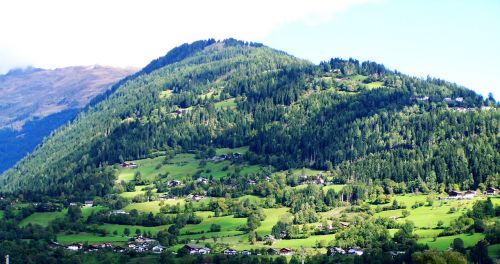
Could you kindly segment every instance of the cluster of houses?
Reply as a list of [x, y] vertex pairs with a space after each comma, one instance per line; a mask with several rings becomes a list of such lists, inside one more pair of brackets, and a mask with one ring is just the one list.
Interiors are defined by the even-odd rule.
[[[160, 245], [157, 240], [152, 239], [141, 236], [136, 236], [132, 241], [128, 243], [126, 248], [119, 246], [114, 247], [111, 243], [107, 243], [95, 244], [86, 246], [81, 243], [73, 243], [64, 247], [68, 250], [73, 251], [96, 252], [102, 250], [110, 250], [121, 253], [126, 252], [135, 252], [140, 253], [144, 252], [155, 253], [159, 253], [163, 252], [166, 248]], [[58, 243], [54, 242], [55, 245], [60, 246]]]
[[[210, 248], [205, 247], [196, 245], [189, 244], [185, 244], [183, 248], [191, 255], [203, 255], [210, 254], [211, 251]], [[271, 248], [270, 248], [265, 252], [269, 255], [273, 255], [290, 256], [293, 254], [293, 250], [289, 248], [282, 248], [278, 250]], [[222, 253], [229, 256], [234, 256], [239, 254], [244, 255], [252, 255], [252, 252], [248, 250], [243, 250], [239, 252], [236, 250], [232, 248], [226, 248]]]
[[[477, 193], [477, 192], [472, 190], [469, 190], [465, 191], [452, 191], [448, 193], [448, 199], [457, 199], [455, 200], [464, 199], [472, 199], [476, 197]], [[499, 190], [495, 188], [491, 187], [488, 187], [484, 192], [483, 194], [487, 196], [491, 196], [496, 195], [499, 193]]]
[[315, 184], [322, 185], [326, 183], [325, 179], [322, 177], [318, 175], [317, 176], [313, 176], [301, 175], [299, 179], [301, 184]]
[[[462, 103], [464, 101], [463, 97], [459, 97], [453, 98], [449, 97], [445, 97], [443, 100], [444, 102], [451, 103], [455, 102], [458, 103]], [[429, 101], [431, 98], [428, 96], [421, 96], [417, 97], [413, 97], [411, 98], [412, 100], [421, 101]]]
[[237, 152], [236, 153], [228, 154], [224, 154], [212, 157], [207, 159], [208, 161], [217, 162], [221, 162], [227, 160], [234, 160], [238, 159], [242, 157], [242, 154]]
[[347, 250], [345, 250], [339, 247], [332, 247], [328, 249], [331, 255], [339, 254], [340, 255], [346, 255], [344, 254], [351, 255], [355, 255], [360, 256], [364, 254], [364, 250], [358, 247], [354, 247]]
[[123, 162], [121, 165], [122, 168], [126, 168], [133, 169], [138, 168], [138, 165], [136, 163], [132, 162]]
[[204, 197], [205, 196], [194, 194], [188, 194], [186, 198], [191, 200], [192, 201], [198, 202], [199, 201], [203, 199]]

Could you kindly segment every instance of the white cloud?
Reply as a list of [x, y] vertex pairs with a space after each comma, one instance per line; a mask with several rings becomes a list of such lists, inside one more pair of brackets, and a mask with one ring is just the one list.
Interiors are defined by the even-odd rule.
[[335, 14], [357, 5], [375, 0], [304, 0], [274, 1], [268, 0], [240, 1], [230, 0], [208, 1], [182, 0], [176, 1], [145, 0], [141, 1], [123, 0], [4, 0], [0, 2], [0, 73], [13, 66], [31, 64], [38, 67], [51, 68], [73, 65], [94, 64], [125, 66], [143, 66], [152, 59], [162, 55], [174, 46], [199, 39], [213, 38], [220, 39], [231, 37], [251, 41], [262, 39], [281, 26], [288, 23], [297, 22], [316, 24], [326, 22]]

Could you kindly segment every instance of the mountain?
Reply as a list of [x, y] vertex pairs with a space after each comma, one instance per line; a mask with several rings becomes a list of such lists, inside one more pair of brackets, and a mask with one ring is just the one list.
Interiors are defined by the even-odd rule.
[[500, 172], [500, 145], [498, 141], [500, 114], [497, 106], [466, 88], [438, 79], [420, 79], [389, 70], [380, 64], [354, 60], [332, 59], [316, 65], [260, 44], [229, 39], [222, 41], [200, 41], [175, 48], [164, 57], [157, 59], [138, 73], [120, 82], [103, 98], [95, 103], [73, 121], [57, 130], [32, 153], [0, 176], [0, 191], [5, 192], [21, 192], [29, 199], [46, 195], [77, 199], [111, 193], [115, 184], [115, 174], [111, 165], [123, 161], [158, 156], [167, 153], [202, 152], [213, 147], [250, 147], [244, 158], [251, 163], [268, 165], [277, 170], [306, 167], [329, 170], [339, 182], [364, 182], [389, 180], [407, 185], [410, 190], [448, 188], [458, 185], [463, 189], [475, 188]]
[[32, 68], [11, 70], [6, 75], [0, 75], [0, 127], [0, 172], [6, 170], [42, 141], [50, 132], [75, 117], [80, 110], [90, 103], [90, 101], [110, 88], [114, 83], [135, 72], [135, 70], [100, 66], [77, 66], [51, 70]]

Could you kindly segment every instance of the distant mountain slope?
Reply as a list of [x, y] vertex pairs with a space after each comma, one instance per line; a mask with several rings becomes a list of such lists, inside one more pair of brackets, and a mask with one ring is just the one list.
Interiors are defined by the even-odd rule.
[[498, 141], [500, 126], [500, 111], [493, 105], [485, 111], [484, 104], [492, 104], [468, 89], [437, 79], [424, 80], [388, 70], [382, 65], [371, 62], [335, 59], [316, 65], [262, 45], [229, 39], [221, 42], [206, 41], [180, 46], [142, 70], [140, 74], [121, 82], [107, 96], [83, 113], [73, 122], [57, 130], [34, 152], [0, 177], [0, 191], [24, 193], [28, 197], [47, 195], [76, 199], [111, 193], [115, 180], [114, 173], [107, 164], [153, 156], [160, 152], [176, 152], [198, 150], [213, 146], [220, 147], [250, 146], [250, 150], [244, 158], [251, 162], [271, 165], [280, 169], [308, 167], [328, 169], [340, 180], [367, 181], [389, 179], [407, 184], [412, 188], [423, 188], [423, 181], [428, 182], [427, 188], [437, 189], [439, 185], [459, 184], [463, 188], [475, 188], [487, 178], [500, 172], [500, 147]]
[[110, 67], [96, 66], [77, 66], [48, 70], [31, 68], [24, 71], [20, 70], [12, 71], [7, 74], [0, 77], [0, 125], [0, 129], [9, 128], [16, 130], [20, 130], [27, 121], [44, 118], [52, 114], [56, 113], [69, 109], [76, 109], [81, 108], [88, 104], [91, 99], [109, 89], [111, 85], [123, 78], [135, 72], [135, 69], [126, 69]]
[[75, 117], [78, 112], [97, 96], [110, 89], [111, 85], [123, 78], [135, 72], [135, 70], [100, 66], [77, 66], [50, 70], [31, 68], [20, 70], [13, 70], [5, 75], [0, 75], [0, 172], [4, 171], [28, 153], [55, 129]]

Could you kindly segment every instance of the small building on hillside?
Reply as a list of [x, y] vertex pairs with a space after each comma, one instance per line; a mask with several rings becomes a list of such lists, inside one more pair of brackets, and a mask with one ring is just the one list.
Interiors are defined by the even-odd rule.
[[124, 168], [127, 168], [134, 169], [138, 167], [138, 165], [136, 163], [132, 162], [124, 162], [120, 165]]
[[248, 250], [245, 250], [241, 251], [242, 256], [243, 255], [248, 255], [246, 256], [251, 255], [252, 255], [252, 252]]
[[86, 202], [85, 200], [84, 207], [93, 207], [94, 203], [95, 202], [91, 200], [87, 200]]
[[490, 187], [486, 189], [485, 194], [488, 195], [495, 195], [499, 192], [498, 191], [496, 188]]
[[151, 250], [153, 253], [157, 253], [158, 254], [163, 252], [164, 249], [165, 251], [165, 247], [164, 247], [160, 245], [158, 245], [154, 246]]
[[195, 245], [189, 244], [184, 245], [185, 250], [186, 249], [188, 253], [192, 255], [197, 254], [203, 255], [208, 254], [210, 253], [210, 249], [208, 248]]
[[476, 196], [476, 192], [474, 191], [469, 190], [467, 191], [463, 194], [463, 199], [472, 199]]
[[275, 255], [279, 252], [278, 251], [272, 248], [270, 248], [266, 250], [266, 253], [269, 255]]
[[292, 249], [288, 248], [281, 248], [279, 252], [280, 255], [283, 256], [291, 256], [293, 253]]
[[228, 248], [224, 250], [223, 253], [225, 255], [237, 255], [238, 252], [234, 249], [230, 248]]
[[71, 244], [67, 246], [66, 245], [66, 249], [73, 251], [77, 251], [82, 249], [83, 248], [83, 244], [81, 243], [73, 243], [75, 244]]
[[329, 253], [332, 255], [339, 254], [344, 255], [342, 254], [346, 254], [346, 251], [343, 249], [339, 247], [332, 247], [330, 248], [329, 249]]
[[347, 253], [351, 255], [356, 255], [360, 256], [364, 254], [364, 252], [361, 248], [357, 247], [349, 249]]
[[458, 191], [450, 191], [448, 194], [448, 199], [461, 199], [463, 195], [463, 193]]
[[184, 184], [180, 181], [177, 180], [173, 180], [168, 183], [168, 187], [178, 187], [183, 185]]

